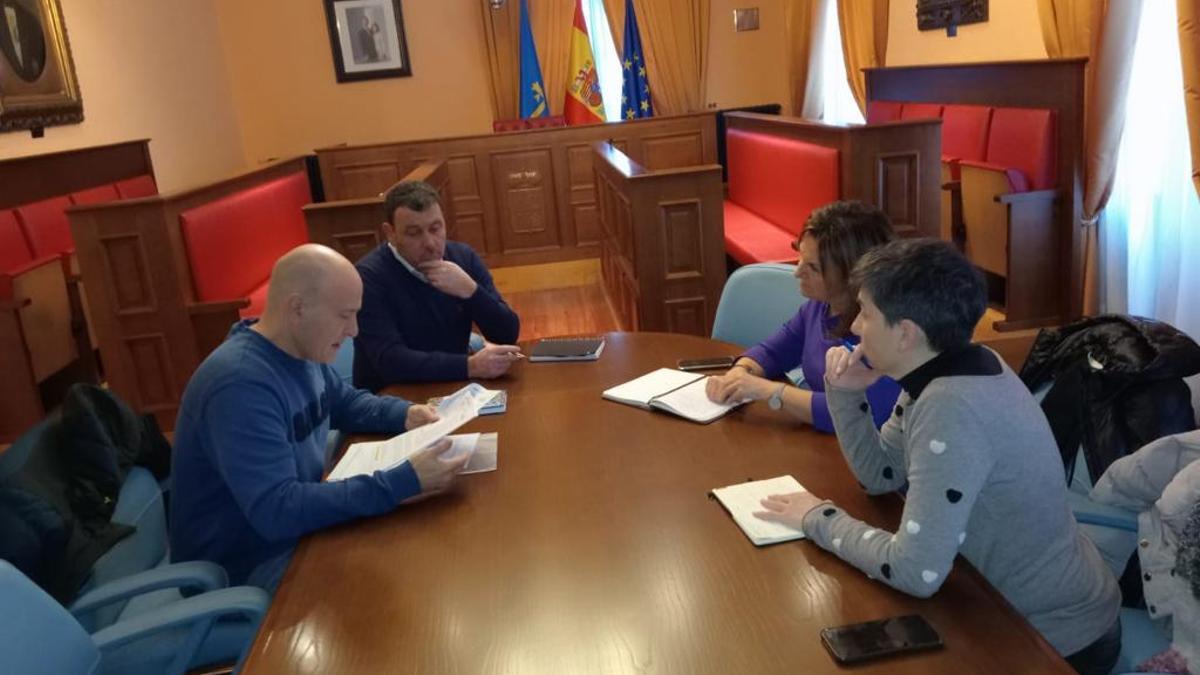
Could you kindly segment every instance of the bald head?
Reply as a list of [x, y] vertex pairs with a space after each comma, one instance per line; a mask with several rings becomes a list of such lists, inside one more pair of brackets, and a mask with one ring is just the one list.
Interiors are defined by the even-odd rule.
[[296, 295], [307, 302], [315, 301], [332, 284], [343, 282], [349, 277], [358, 278], [357, 271], [347, 259], [329, 247], [317, 244], [304, 244], [293, 249], [279, 259], [272, 270], [267, 299], [267, 313], [274, 309], [281, 309], [289, 297]]
[[356, 314], [361, 305], [362, 283], [357, 271], [347, 259], [333, 249], [317, 244], [305, 244], [291, 250], [277, 261], [271, 273], [266, 306], [259, 329], [292, 355], [314, 361], [331, 362], [343, 340], [357, 334]]

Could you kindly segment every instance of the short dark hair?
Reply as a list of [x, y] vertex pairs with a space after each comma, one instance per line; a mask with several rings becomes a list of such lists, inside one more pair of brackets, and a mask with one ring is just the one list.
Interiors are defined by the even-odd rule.
[[[800, 238], [811, 237], [817, 242], [823, 277], [832, 302], [841, 311], [839, 325], [832, 331], [835, 335], [846, 336], [858, 312], [858, 304], [849, 281], [852, 270], [859, 259], [868, 251], [895, 238], [889, 218], [878, 208], [856, 201], [837, 201], [818, 208], [810, 214]], [[798, 250], [799, 239], [795, 246]]]
[[422, 212], [434, 204], [440, 204], [440, 197], [436, 189], [431, 185], [423, 181], [403, 181], [390, 188], [384, 195], [383, 207], [385, 212], [385, 221], [394, 226], [394, 213], [397, 208], [403, 207], [416, 212]]
[[982, 274], [950, 243], [935, 239], [909, 239], [895, 241], [872, 250], [860, 259], [852, 274], [851, 282], [857, 289], [865, 291], [890, 326], [908, 318], [923, 329], [931, 349], [940, 352], [967, 345], [986, 307], [986, 289]]

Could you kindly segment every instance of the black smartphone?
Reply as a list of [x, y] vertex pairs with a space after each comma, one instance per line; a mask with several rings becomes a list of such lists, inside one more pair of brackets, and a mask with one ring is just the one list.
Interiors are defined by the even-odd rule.
[[721, 369], [726, 369], [731, 368], [735, 360], [734, 357], [715, 357], [711, 358], [691, 359], [681, 359], [677, 361], [678, 370], [689, 371]]
[[839, 663], [853, 663], [887, 655], [938, 648], [943, 646], [940, 636], [924, 617], [917, 615], [907, 615], [897, 617], [838, 627], [825, 628], [820, 632], [822, 644]]

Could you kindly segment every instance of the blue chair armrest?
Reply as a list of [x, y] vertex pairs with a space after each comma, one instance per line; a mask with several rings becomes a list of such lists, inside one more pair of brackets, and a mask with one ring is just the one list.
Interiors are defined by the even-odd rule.
[[67, 609], [78, 617], [110, 604], [153, 591], [170, 588], [177, 588], [200, 592], [211, 591], [228, 587], [228, 578], [224, 569], [214, 563], [202, 561], [189, 561], [155, 568], [106, 583], [77, 598]]
[[187, 669], [210, 630], [215, 620], [231, 616], [243, 616], [257, 623], [267, 611], [271, 599], [266, 592], [256, 587], [241, 586], [215, 590], [175, 602], [115, 623], [93, 634], [92, 639], [103, 654], [132, 642], [178, 628], [189, 628], [186, 644], [178, 650], [166, 672], [182, 673]]

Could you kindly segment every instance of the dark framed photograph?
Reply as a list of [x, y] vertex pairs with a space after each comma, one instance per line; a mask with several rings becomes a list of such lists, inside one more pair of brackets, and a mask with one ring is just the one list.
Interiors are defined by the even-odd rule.
[[83, 118], [82, 103], [59, 0], [0, 0], [0, 131], [23, 129], [38, 129], [48, 126], [81, 122]]
[[400, 0], [324, 0], [337, 82], [348, 82], [382, 78], [412, 76], [412, 71], [409, 61]]

